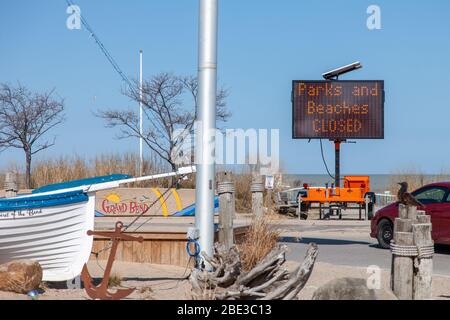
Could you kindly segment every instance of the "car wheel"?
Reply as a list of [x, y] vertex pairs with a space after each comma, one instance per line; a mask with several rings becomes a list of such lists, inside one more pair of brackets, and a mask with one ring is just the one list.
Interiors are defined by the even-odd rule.
[[377, 230], [377, 239], [379, 244], [382, 248], [386, 249], [390, 248], [390, 243], [393, 237], [393, 228], [392, 223], [388, 220], [384, 219], [379, 222]]

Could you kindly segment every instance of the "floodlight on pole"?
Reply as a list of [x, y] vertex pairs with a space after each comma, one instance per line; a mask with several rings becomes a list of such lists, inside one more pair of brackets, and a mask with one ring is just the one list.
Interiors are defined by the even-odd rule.
[[334, 79], [332, 78], [338, 79], [339, 76], [346, 73], [362, 68], [362, 64], [358, 61], [351, 64], [343, 66], [333, 70], [327, 72], [323, 74], [322, 75], [325, 80], [329, 80]]

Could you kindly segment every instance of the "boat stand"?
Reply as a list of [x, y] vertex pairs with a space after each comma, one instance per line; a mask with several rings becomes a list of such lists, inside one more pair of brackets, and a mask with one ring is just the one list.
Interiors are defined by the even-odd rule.
[[86, 264], [84, 266], [82, 270], [81, 277], [83, 281], [85, 290], [89, 297], [95, 300], [119, 300], [124, 298], [131, 294], [135, 290], [134, 288], [124, 289], [119, 289], [114, 293], [110, 293], [108, 290], [109, 279], [118, 246], [120, 240], [134, 241], [143, 242], [143, 237], [132, 237], [123, 233], [123, 222], [117, 222], [115, 226], [115, 231], [113, 232], [87, 231], [88, 236], [98, 236], [108, 238], [112, 240], [112, 245], [110, 254], [108, 258], [107, 265], [104, 271], [104, 275], [99, 286], [94, 286]]

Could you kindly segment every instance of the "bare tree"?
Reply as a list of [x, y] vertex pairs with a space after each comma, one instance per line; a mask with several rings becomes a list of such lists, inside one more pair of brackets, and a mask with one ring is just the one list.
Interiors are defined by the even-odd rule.
[[[176, 162], [173, 151], [177, 149], [182, 142], [173, 136], [175, 130], [192, 130], [196, 118], [198, 86], [198, 79], [192, 76], [181, 77], [168, 73], [161, 73], [144, 82], [142, 90], [142, 102], [145, 116], [149, 124], [143, 131], [142, 138], [146, 145], [161, 158], [169, 163], [172, 169], [176, 170]], [[111, 110], [99, 111], [96, 115], [106, 120], [107, 127], [120, 129], [119, 139], [134, 137], [141, 137], [139, 122], [139, 116], [136, 109], [132, 110]], [[218, 91], [216, 102], [217, 120], [224, 122], [232, 115], [227, 111], [226, 105], [227, 91], [223, 88]], [[137, 82], [135, 82], [136, 86], [125, 90], [123, 93], [137, 103], [141, 101]]]
[[64, 121], [64, 100], [53, 98], [54, 90], [42, 93], [33, 93], [19, 83], [16, 88], [6, 84], [0, 84], [0, 146], [5, 149], [9, 147], [23, 149], [25, 153], [26, 163], [26, 187], [31, 189], [31, 164], [33, 155], [54, 145], [55, 141], [55, 137], [50, 141], [42, 138], [53, 128]]

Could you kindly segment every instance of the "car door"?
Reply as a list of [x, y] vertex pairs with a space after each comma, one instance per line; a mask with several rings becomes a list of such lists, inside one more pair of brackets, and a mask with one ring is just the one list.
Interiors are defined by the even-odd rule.
[[434, 221], [436, 221], [437, 229], [438, 233], [436, 242], [443, 244], [450, 244], [450, 189], [444, 198], [443, 202], [439, 205], [435, 206], [435, 208], [433, 213], [434, 217]]
[[438, 186], [431, 186], [422, 188], [412, 193], [417, 200], [424, 204], [426, 213], [431, 216], [432, 228], [432, 236], [433, 240], [440, 242], [440, 239], [445, 228], [442, 227], [443, 219], [448, 211], [450, 213], [450, 202], [446, 202], [448, 194], [448, 189], [444, 187]]

